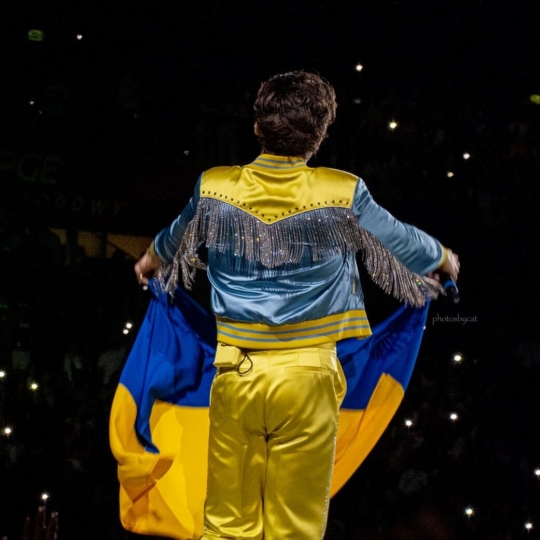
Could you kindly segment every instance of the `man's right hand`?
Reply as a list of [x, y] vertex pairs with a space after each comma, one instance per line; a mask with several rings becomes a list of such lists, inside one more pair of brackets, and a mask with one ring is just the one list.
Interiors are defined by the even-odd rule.
[[151, 279], [156, 271], [160, 268], [162, 261], [154, 254], [152, 249], [149, 249], [134, 266], [134, 270], [137, 277], [138, 282], [141, 284], [148, 285], [149, 279]]
[[445, 248], [447, 253], [447, 259], [435, 272], [447, 274], [452, 278], [454, 282], [458, 282], [457, 281], [460, 270], [460, 265], [459, 258], [457, 254], [453, 253], [451, 249]]

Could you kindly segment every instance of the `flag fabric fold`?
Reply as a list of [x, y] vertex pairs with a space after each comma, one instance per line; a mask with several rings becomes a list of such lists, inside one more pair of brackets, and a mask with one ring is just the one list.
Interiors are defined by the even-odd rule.
[[[214, 317], [204, 310], [181, 289], [177, 289], [174, 297], [160, 292], [151, 284], [152, 299], [125, 366], [113, 402], [110, 421], [110, 442], [112, 451], [118, 462], [118, 475], [120, 483], [120, 516], [123, 527], [135, 533], [158, 535], [183, 540], [196, 539], [203, 534], [203, 507], [205, 495], [209, 421], [208, 412], [210, 389], [215, 371], [213, 364], [216, 345], [216, 325]], [[335, 494], [346, 482], [369, 453], [386, 428], [402, 400], [417, 357], [428, 309], [428, 305], [422, 308], [402, 307], [382, 323], [374, 328], [371, 336], [364, 339], [346, 339], [338, 343], [337, 354], [347, 379], [347, 394], [341, 408], [331, 495]]]

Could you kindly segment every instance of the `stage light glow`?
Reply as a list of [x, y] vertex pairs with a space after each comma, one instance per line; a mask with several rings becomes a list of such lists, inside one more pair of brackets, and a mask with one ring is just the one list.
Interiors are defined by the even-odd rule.
[[455, 174], [451, 171], [449, 171], [448, 170], [447, 175], [448, 178], [452, 178], [454, 175]]
[[126, 335], [129, 333], [129, 330], [126, 328], [123, 329], [123, 334]]
[[389, 124], [388, 123], [390, 129], [393, 130], [397, 128], [398, 124], [397, 122], [393, 120], [394, 121], [390, 121]]
[[453, 358], [453, 360], [457, 363], [461, 362], [463, 360], [463, 356], [461, 354], [457, 353], [456, 353]]
[[36, 391], [39, 387], [40, 386], [36, 383], [34, 382], [30, 385], [30, 389], [34, 391]]
[[535, 469], [534, 473], [535, 475], [536, 476], [540, 478], [540, 469]]
[[127, 329], [131, 329], [133, 326], [134, 325], [130, 322], [127, 322], [125, 325], [125, 326]]
[[474, 515], [474, 509], [470, 507], [468, 507], [465, 509], [465, 513], [468, 517], [472, 517], [470, 516]]
[[2, 370], [0, 370], [0, 379], [3, 378], [5, 378], [6, 374], [6, 372]]
[[77, 40], [82, 40], [83, 36], [82, 34], [77, 34]]
[[458, 415], [455, 413], [451, 413], [449, 416], [450, 420], [452, 420], [454, 422], [458, 419]]
[[41, 498], [43, 501], [47, 501], [47, 499], [51, 496], [48, 493], [44, 492], [43, 494], [42, 492]]
[[463, 159], [467, 160], [472, 156], [468, 153], [464, 153], [463, 155]]
[[12, 432], [12, 429], [9, 427], [5, 427], [3, 431], [5, 435], [9, 436]]
[[363, 67], [363, 65], [359, 63], [357, 64], [356, 64], [355, 68], [357, 72], [358, 72], [362, 71]]
[[409, 429], [413, 424], [412, 420], [408, 419], [406, 421], [405, 419], [405, 424]]
[[28, 39], [32, 41], [43, 41], [44, 37], [44, 32], [40, 30], [36, 29], [33, 29], [28, 31]]
[[533, 529], [533, 524], [529, 522], [528, 522], [526, 523], [525, 524], [525, 529], [529, 531]]

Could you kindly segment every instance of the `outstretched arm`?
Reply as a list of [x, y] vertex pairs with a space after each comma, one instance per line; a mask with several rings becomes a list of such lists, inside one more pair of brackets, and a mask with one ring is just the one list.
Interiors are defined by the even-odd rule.
[[423, 231], [411, 225], [401, 222], [374, 201], [363, 180], [359, 179], [354, 198], [352, 209], [359, 221], [360, 226], [376, 236], [392, 253], [396, 258], [410, 270], [422, 276], [434, 271], [440, 271], [448, 274], [456, 281], [459, 273], [459, 261], [458, 256], [435, 239]]
[[139, 283], [147, 285], [149, 280], [160, 267], [162, 263], [172, 262], [177, 252], [187, 226], [195, 214], [199, 200], [200, 186], [200, 177], [195, 188], [194, 195], [179, 216], [173, 222], [170, 226], [159, 232], [154, 241], [143, 256], [135, 265], [134, 270]]

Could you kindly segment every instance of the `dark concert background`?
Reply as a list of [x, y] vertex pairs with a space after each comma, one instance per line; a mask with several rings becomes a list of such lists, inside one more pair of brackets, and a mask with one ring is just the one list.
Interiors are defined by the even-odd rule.
[[[405, 399], [376, 449], [332, 502], [326, 539], [443, 540], [540, 538], [540, 463], [538, 295], [540, 187], [540, 35], [535, 1], [508, 2], [425, 0], [247, 2], [118, 0], [114, 2], [4, 0], [0, 10], [0, 538], [23, 539], [23, 522], [45, 504], [47, 514], [58, 511], [60, 540], [138, 538], [122, 530], [118, 518], [118, 481], [107, 437], [108, 414], [120, 372], [150, 299], [133, 274], [133, 265], [156, 233], [176, 217], [190, 196], [199, 174], [210, 166], [249, 163], [260, 151], [253, 130], [252, 103], [261, 81], [276, 73], [301, 69], [318, 72], [335, 85], [339, 115], [311, 166], [330, 166], [362, 176], [376, 200], [403, 221], [417, 225], [460, 254], [459, 305], [439, 299], [430, 307], [423, 345]], [[398, 307], [363, 277], [367, 311], [374, 325]], [[207, 305], [207, 292], [202, 279], [196, 298]]]

